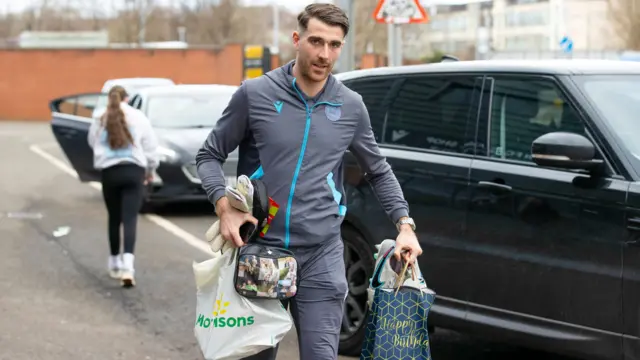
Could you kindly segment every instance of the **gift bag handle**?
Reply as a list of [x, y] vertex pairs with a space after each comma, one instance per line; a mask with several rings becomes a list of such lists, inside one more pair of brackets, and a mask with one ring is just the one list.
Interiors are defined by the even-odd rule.
[[[405, 263], [401, 272], [396, 277], [396, 282], [395, 287], [396, 285], [396, 291], [395, 293], [397, 294], [400, 288], [404, 282], [404, 278], [408, 269], [409, 265], [409, 262], [403, 259], [401, 260]], [[416, 281], [415, 273], [416, 272], [412, 270], [411, 272], [412, 280]]]
[[[370, 286], [373, 290], [379, 288], [385, 284], [380, 281], [380, 276], [382, 272], [382, 269], [386, 262], [389, 261], [389, 257], [394, 255], [395, 246], [391, 246], [383, 256], [381, 261], [377, 265], [370, 280]], [[401, 261], [404, 265], [402, 270], [400, 274], [396, 274], [396, 283], [395, 281], [396, 292], [401, 287], [402, 283], [407, 271], [408, 271], [409, 263], [402, 256]], [[412, 280], [416, 281], [416, 267], [412, 266], [411, 274]]]

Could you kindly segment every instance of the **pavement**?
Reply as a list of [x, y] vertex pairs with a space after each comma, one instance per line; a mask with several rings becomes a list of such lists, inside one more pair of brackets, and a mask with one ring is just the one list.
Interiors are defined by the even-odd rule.
[[[108, 247], [106, 236], [106, 213], [100, 193], [94, 185], [79, 182], [53, 137], [48, 123], [0, 122], [0, 166], [4, 175], [0, 177], [0, 294], [0, 360], [140, 359], [202, 359], [193, 334], [195, 307], [195, 289], [191, 262], [206, 260], [209, 256], [202, 236], [214, 219], [211, 205], [203, 204], [175, 207], [157, 214], [140, 216], [136, 249], [136, 278], [138, 286], [132, 289], [122, 289], [116, 281], [108, 277], [106, 270]], [[546, 358], [550, 360], [554, 357], [470, 338], [453, 332], [437, 329], [431, 340], [433, 358], [441, 360], [493, 360]], [[282, 342], [278, 360], [299, 359], [294, 328]]]

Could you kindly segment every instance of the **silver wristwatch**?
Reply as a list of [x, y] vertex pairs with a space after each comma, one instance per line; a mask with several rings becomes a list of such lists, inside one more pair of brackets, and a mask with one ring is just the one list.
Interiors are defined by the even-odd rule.
[[397, 230], [400, 231], [401, 226], [405, 224], [409, 224], [413, 230], [414, 232], [416, 229], [415, 223], [413, 219], [409, 217], [399, 220], [396, 224]]

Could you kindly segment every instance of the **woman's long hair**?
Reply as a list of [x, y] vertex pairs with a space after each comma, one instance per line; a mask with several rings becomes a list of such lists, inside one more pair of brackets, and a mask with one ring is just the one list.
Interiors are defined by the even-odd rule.
[[118, 149], [123, 148], [133, 143], [133, 139], [127, 125], [124, 113], [120, 107], [121, 103], [128, 95], [126, 91], [122, 86], [116, 85], [109, 90], [108, 97], [108, 104], [106, 112], [102, 118], [102, 122], [107, 132], [109, 146], [113, 149]]

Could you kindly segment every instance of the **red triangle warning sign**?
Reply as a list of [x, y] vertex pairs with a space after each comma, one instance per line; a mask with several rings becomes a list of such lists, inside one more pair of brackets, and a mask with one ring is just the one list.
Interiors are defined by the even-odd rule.
[[427, 23], [429, 19], [428, 15], [423, 7], [419, 2], [419, 0], [379, 0], [378, 4], [373, 15], [374, 19], [379, 23], [392, 23], [396, 24], [415, 23]]

